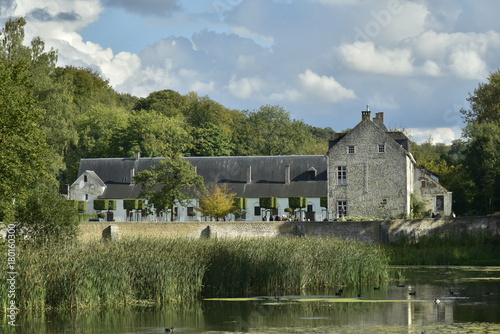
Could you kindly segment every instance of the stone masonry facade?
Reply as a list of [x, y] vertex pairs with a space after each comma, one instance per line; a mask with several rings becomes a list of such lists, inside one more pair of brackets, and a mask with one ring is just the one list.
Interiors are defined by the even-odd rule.
[[330, 142], [330, 148], [327, 154], [328, 162], [328, 202], [331, 215], [335, 218], [340, 218], [345, 216], [364, 217], [388, 217], [401, 218], [411, 216], [411, 198], [412, 194], [420, 200], [426, 202], [428, 210], [443, 215], [451, 215], [451, 194], [425, 171], [418, 168], [409, 150], [409, 141], [403, 133], [388, 131], [383, 122], [383, 113], [378, 113], [372, 120], [371, 113], [368, 109], [362, 112], [362, 120], [356, 127], [346, 133], [337, 134]]

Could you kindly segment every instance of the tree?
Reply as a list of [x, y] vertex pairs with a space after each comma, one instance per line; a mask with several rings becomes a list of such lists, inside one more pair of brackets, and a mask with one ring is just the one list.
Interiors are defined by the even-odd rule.
[[123, 156], [132, 156], [136, 150], [140, 151], [142, 156], [156, 157], [169, 156], [177, 156], [188, 152], [192, 145], [192, 138], [188, 131], [189, 127], [182, 118], [182, 116], [174, 117], [168, 117], [156, 111], [139, 111], [132, 114], [129, 119], [128, 125], [120, 136], [114, 136], [115, 140], [112, 144], [114, 153]]
[[464, 152], [465, 158], [464, 164], [466, 168], [469, 180], [474, 181], [474, 190], [475, 196], [474, 201], [475, 213], [488, 213], [500, 210], [500, 70], [488, 76], [489, 83], [482, 83], [474, 90], [474, 94], [470, 94], [468, 99], [470, 106], [469, 110], [461, 110], [463, 117], [467, 124], [463, 132], [466, 142], [466, 148]]
[[185, 160], [177, 156], [170, 156], [161, 160], [158, 166], [152, 168], [138, 173], [134, 178], [135, 182], [142, 185], [140, 196], [148, 200], [148, 206], [153, 208], [157, 213], [166, 211], [173, 208], [176, 203], [180, 203], [181, 205], [185, 205], [188, 199], [193, 198], [193, 196], [204, 189], [204, 185], [202, 177], [196, 173], [192, 164]]
[[199, 201], [199, 208], [195, 208], [204, 216], [209, 216], [217, 220], [227, 216], [227, 215], [236, 211], [238, 207], [234, 205], [234, 199], [235, 193], [231, 192], [227, 184], [218, 185], [216, 184], [209, 187], [205, 190], [203, 195]]
[[78, 230], [78, 212], [74, 205], [74, 202], [66, 200], [58, 193], [56, 188], [41, 184], [31, 190], [30, 195], [25, 202], [17, 207], [17, 212], [16, 219], [18, 223], [17, 227], [17, 231], [21, 237], [20, 240], [28, 240], [37, 244], [41, 244], [49, 242], [58, 242], [71, 240], [76, 238]]
[[234, 144], [230, 135], [213, 123], [208, 123], [197, 128], [193, 128], [193, 147], [190, 152], [194, 156], [231, 156], [234, 148]]
[[261, 107], [257, 112], [246, 112], [247, 119], [239, 125], [237, 130], [238, 138], [237, 147], [240, 155], [281, 155], [300, 154], [304, 149], [311, 134], [303, 122], [291, 119], [289, 113], [285, 111], [282, 107], [266, 105]]
[[50, 159], [50, 155], [45, 136], [39, 125], [44, 119], [43, 110], [37, 108], [31, 89], [32, 83], [32, 74], [29, 70], [31, 62], [30, 49], [22, 45], [24, 34], [25, 20], [21, 18], [14, 20], [8, 20], [0, 36], [0, 160], [0, 220], [7, 221], [13, 221], [16, 205], [21, 205], [28, 197], [32, 186], [39, 178], [54, 179], [47, 171]]
[[177, 92], [169, 89], [167, 90], [163, 90], [150, 93], [148, 97], [139, 99], [133, 109], [139, 111], [141, 110], [156, 111], [166, 116], [170, 117], [177, 116], [181, 115], [188, 106], [188, 99]]
[[488, 213], [500, 211], [500, 125], [491, 122], [489, 123], [471, 123], [466, 127], [465, 132], [470, 139], [466, 151], [466, 164], [469, 174], [475, 185], [477, 197], [476, 204], [476, 213]]
[[488, 83], [480, 83], [476, 89], [475, 89], [473, 94], [469, 93], [469, 97], [467, 99], [470, 105], [470, 109], [461, 109], [461, 112], [465, 121], [469, 123], [494, 123], [498, 125], [500, 124], [500, 69], [488, 77]]

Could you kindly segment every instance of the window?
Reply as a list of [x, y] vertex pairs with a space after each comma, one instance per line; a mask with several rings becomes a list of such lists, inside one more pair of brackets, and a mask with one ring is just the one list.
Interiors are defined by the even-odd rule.
[[351, 146], [348, 146], [348, 153], [350, 154], [354, 154], [355, 152], [355, 147], [353, 145], [349, 145]]
[[316, 179], [316, 171], [313, 167], [308, 170], [308, 180], [311, 181], [315, 181]]
[[422, 188], [426, 188], [426, 184], [427, 186], [426, 181], [427, 180], [422, 180], [421, 182], [421, 186]]
[[345, 166], [338, 166], [337, 169], [337, 173], [338, 185], [346, 185], [347, 183], [347, 167]]
[[436, 211], [444, 211], [444, 196], [436, 196]]
[[84, 182], [88, 182], [88, 176], [86, 175], [84, 175], [83, 180], [84, 178]]
[[195, 214], [194, 207], [187, 207], [187, 216], [191, 217], [194, 216], [195, 216]]
[[337, 201], [337, 217], [339, 218], [347, 216], [347, 201], [343, 200], [341, 201]]
[[383, 144], [379, 144], [378, 147], [378, 152], [381, 153], [385, 153], [385, 145]]
[[89, 195], [87, 194], [85, 194], [85, 199], [86, 201], [89, 200]]
[[257, 206], [255, 207], [254, 208], [254, 216], [260, 216], [261, 214], [261, 207]]
[[313, 205], [307, 205], [307, 212], [313, 212]]

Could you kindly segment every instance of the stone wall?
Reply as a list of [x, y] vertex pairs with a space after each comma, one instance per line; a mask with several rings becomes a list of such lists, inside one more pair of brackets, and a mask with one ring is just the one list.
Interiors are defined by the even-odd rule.
[[[197, 238], [203, 237], [218, 238], [257, 237], [285, 237], [289, 236], [324, 237], [350, 239], [373, 243], [386, 243], [395, 241], [404, 236], [417, 238], [421, 236], [434, 233], [460, 235], [483, 233], [495, 235], [500, 235], [500, 216], [490, 216], [486, 217], [475, 217], [405, 220], [354, 222], [215, 222], [189, 223], [151, 223], [117, 222], [110, 225], [116, 226], [119, 237], [124, 237]], [[80, 240], [84, 241], [91, 240], [100, 240], [105, 230], [111, 223], [99, 223], [87, 222], [80, 225]]]

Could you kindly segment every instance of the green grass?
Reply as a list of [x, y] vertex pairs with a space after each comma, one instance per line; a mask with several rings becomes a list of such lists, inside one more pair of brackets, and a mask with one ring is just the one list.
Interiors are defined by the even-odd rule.
[[417, 240], [409, 238], [403, 238], [397, 242], [391, 244], [386, 247], [392, 265], [445, 265], [500, 266], [500, 236], [477, 234], [478, 235], [462, 236], [433, 235], [422, 237]]
[[[48, 245], [41, 247], [24, 247], [18, 251], [17, 265], [19, 274], [16, 283], [18, 305], [24, 310], [38, 312], [50, 309], [68, 310], [143, 304], [152, 305], [164, 305], [171, 302], [199, 300], [203, 297], [246, 296], [258, 293], [298, 293], [302, 289], [315, 289], [388, 279], [388, 259], [380, 247], [357, 242], [328, 239], [304, 238], [254, 239], [165, 239], [141, 238], [107, 242], [92, 242], [84, 244]], [[5, 285], [0, 285], [0, 298], [5, 301]], [[1, 260], [4, 261], [5, 253], [2, 248]]]

